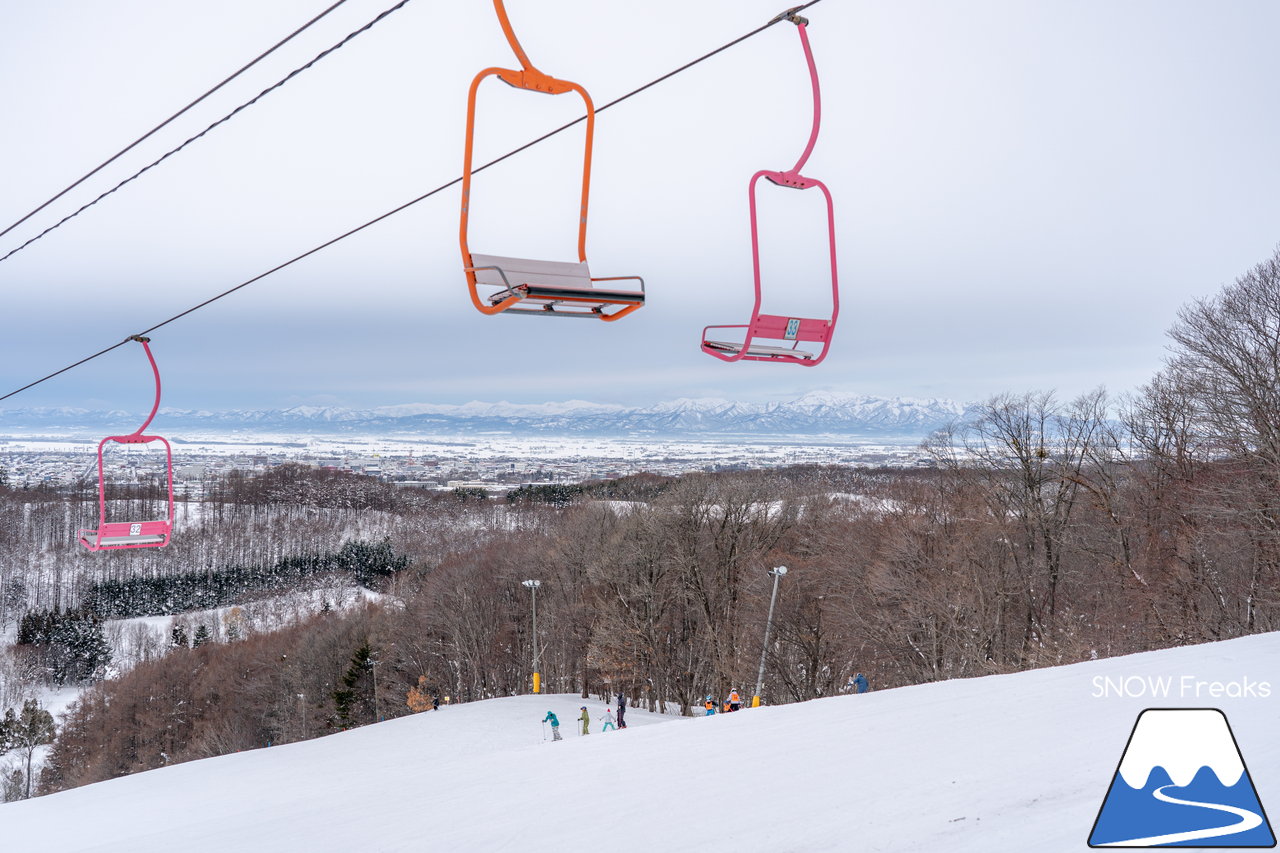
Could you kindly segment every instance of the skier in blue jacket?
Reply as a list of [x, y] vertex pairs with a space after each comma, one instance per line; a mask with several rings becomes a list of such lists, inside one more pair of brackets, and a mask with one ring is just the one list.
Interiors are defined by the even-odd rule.
[[853, 688], [855, 693], [861, 694], [869, 691], [869, 683], [864, 673], [858, 672], [852, 681]]
[[553, 741], [560, 741], [562, 738], [559, 732], [559, 722], [557, 717], [553, 712], [549, 711], [543, 721], [545, 723], [550, 721], [553, 735]]

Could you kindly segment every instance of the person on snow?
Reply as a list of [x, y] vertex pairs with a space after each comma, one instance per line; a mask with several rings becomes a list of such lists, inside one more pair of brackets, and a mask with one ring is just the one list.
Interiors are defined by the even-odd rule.
[[741, 698], [739, 693], [736, 689], [732, 689], [728, 697], [729, 711], [732, 712], [739, 710], [741, 707]]
[[704, 704], [705, 712], [705, 716], [713, 716], [716, 712], [716, 704], [710, 695], [707, 695]]
[[602, 733], [611, 729], [616, 730], [613, 713], [609, 708], [606, 708], [603, 719]]
[[440, 703], [440, 699], [438, 695], [432, 695], [432, 710], [437, 711], [439, 710]]
[[553, 741], [560, 741], [562, 738], [559, 732], [559, 722], [557, 717], [553, 712], [549, 711], [543, 721], [544, 723], [549, 722], [551, 723], [553, 737]]
[[581, 713], [578, 719], [582, 724], [582, 728], [581, 735], [589, 735], [589, 722], [590, 720], [588, 711], [585, 705], [580, 708]]
[[869, 684], [868, 680], [864, 674], [860, 672], [855, 675], [852, 681], [854, 692], [858, 694], [861, 694], [869, 691]]
[[626, 698], [624, 694], [620, 692], [617, 695], [617, 721], [619, 729], [625, 729], [626, 727], [624, 716], [626, 707]]

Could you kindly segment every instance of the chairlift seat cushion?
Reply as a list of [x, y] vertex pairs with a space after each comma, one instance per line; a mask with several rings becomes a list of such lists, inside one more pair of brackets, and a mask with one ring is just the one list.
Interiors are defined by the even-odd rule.
[[[803, 359], [814, 359], [814, 354], [810, 352], [784, 347], [753, 344], [747, 348], [746, 355], [765, 358], [785, 357]], [[707, 348], [732, 354], [740, 353], [743, 348], [742, 342], [727, 342], [711, 340], [707, 340], [702, 343]]]
[[477, 284], [500, 287], [504, 289], [487, 296], [495, 304], [515, 293], [525, 299], [547, 304], [562, 302], [582, 303], [583, 307], [591, 305], [644, 303], [644, 291], [594, 287], [587, 262], [558, 262], [472, 253], [472, 263]]
[[144, 536], [108, 536], [97, 539], [98, 546], [157, 544], [164, 542], [167, 537], [160, 535], [148, 535]]

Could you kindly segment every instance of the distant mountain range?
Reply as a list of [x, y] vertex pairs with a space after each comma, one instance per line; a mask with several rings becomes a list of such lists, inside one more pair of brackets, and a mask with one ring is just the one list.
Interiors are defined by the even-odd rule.
[[[183, 429], [251, 431], [269, 433], [298, 433], [383, 435], [392, 433], [437, 435], [483, 432], [534, 432], [546, 434], [619, 435], [642, 434], [666, 435], [713, 434], [759, 435], [833, 434], [875, 437], [919, 438], [939, 427], [965, 416], [968, 407], [946, 399], [887, 398], [813, 391], [788, 402], [745, 403], [713, 398], [683, 398], [643, 407], [631, 407], [574, 400], [534, 404], [472, 402], [460, 405], [407, 404], [366, 409], [302, 406], [285, 409], [209, 411], [162, 408], [152, 429], [169, 435]], [[140, 416], [134, 413], [63, 408], [0, 409], [0, 432], [11, 429], [82, 432], [136, 427]]]

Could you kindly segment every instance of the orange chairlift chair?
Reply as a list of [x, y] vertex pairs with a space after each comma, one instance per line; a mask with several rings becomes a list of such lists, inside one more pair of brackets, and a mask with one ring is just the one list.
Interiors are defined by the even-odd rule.
[[[163, 547], [169, 543], [172, 532], [174, 513], [172, 452], [169, 442], [164, 437], [143, 434], [157, 413], [161, 397], [161, 382], [157, 365], [149, 347], [149, 337], [133, 336], [128, 339], [142, 344], [154, 375], [156, 392], [153, 407], [145, 422], [131, 434], [120, 436], [108, 436], [99, 443], [97, 457], [99, 488], [99, 524], [97, 529], [82, 529], [77, 532], [78, 541], [92, 551], [157, 547]], [[166, 453], [167, 513], [166, 518], [137, 521], [125, 521], [107, 522], [106, 517], [107, 511], [103, 451], [108, 442], [127, 444], [144, 444], [159, 440], [164, 445]]]
[[[593, 277], [588, 268], [585, 245], [595, 110], [590, 96], [581, 85], [549, 76], [533, 67], [513, 31], [502, 0], [494, 0], [494, 7], [507, 40], [522, 66], [520, 70], [492, 67], [482, 70], [473, 80], [469, 90], [460, 219], [460, 247], [471, 299], [476, 308], [484, 314], [508, 313], [549, 317], [580, 317], [614, 321], [641, 308], [645, 302], [644, 283], [640, 276]], [[473, 165], [476, 95], [480, 83], [491, 75], [516, 88], [553, 95], [574, 91], [582, 97], [586, 108], [585, 150], [582, 177], [577, 262], [525, 259], [472, 252], [468, 242], [468, 214]], [[639, 287], [597, 286], [600, 282], [637, 282]], [[496, 288], [481, 294], [479, 287]]]
[[[706, 326], [700, 348], [703, 352], [725, 361], [749, 360], [815, 366], [825, 358], [828, 352], [839, 311], [839, 294], [832, 195], [820, 180], [804, 176], [800, 172], [813, 150], [820, 126], [820, 98], [819, 81], [806, 30], [808, 21], [792, 9], [778, 17], [796, 24], [810, 73], [813, 101], [812, 127], [808, 143], [794, 167], [784, 172], [761, 170], [754, 174], [749, 185], [750, 217], [754, 274], [755, 300], [750, 322], [744, 325]], [[762, 293], [756, 198], [756, 186], [762, 176], [777, 186], [802, 190], [817, 187], [825, 197], [827, 214], [832, 310], [830, 318], [801, 318], [761, 313]], [[722, 329], [745, 329], [742, 342], [711, 339], [709, 332]], [[799, 348], [801, 343], [820, 345], [804, 350]]]

